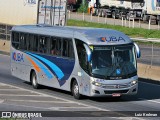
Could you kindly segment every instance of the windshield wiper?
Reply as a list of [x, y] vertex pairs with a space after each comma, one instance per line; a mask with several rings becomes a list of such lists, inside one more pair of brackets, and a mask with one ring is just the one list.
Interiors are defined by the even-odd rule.
[[103, 79], [107, 79], [108, 76], [98, 74], [92, 73], [92, 75], [93, 77], [97, 77]]

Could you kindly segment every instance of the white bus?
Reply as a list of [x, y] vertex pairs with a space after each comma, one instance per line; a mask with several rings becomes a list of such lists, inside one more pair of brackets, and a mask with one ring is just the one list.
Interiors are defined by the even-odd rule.
[[118, 31], [107, 29], [92, 28], [70, 27], [58, 27], [54, 26], [34, 25], [24, 25], [22, 26], [16, 26], [12, 28], [11, 35], [11, 71], [12, 75], [26, 81], [31, 82], [34, 88], [38, 88], [40, 84], [43, 85], [52, 87], [72, 92], [73, 96], [78, 100], [82, 95], [89, 96], [108, 96], [119, 97], [123, 95], [133, 95], [137, 93], [138, 89], [137, 63], [136, 58], [140, 57], [140, 52], [138, 47], [129, 37]]

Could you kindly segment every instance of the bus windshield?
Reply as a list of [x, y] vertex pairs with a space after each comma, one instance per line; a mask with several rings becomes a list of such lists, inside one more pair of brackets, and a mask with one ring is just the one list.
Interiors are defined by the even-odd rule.
[[135, 50], [133, 45], [123, 45], [119, 46], [93, 46], [92, 58], [91, 63], [91, 73], [93, 76], [93, 77], [105, 79], [111, 79], [109, 80], [116, 79], [125, 79], [137, 75], [136, 65]]

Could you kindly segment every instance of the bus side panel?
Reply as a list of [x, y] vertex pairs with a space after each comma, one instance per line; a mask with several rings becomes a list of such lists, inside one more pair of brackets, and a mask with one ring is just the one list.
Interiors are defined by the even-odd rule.
[[[30, 73], [32, 69], [35, 70], [36, 73], [38, 78], [38, 83], [44, 85], [70, 91], [70, 86], [68, 85], [66, 81], [69, 80], [73, 70], [75, 62], [75, 60], [71, 60], [57, 57], [50, 56], [38, 54], [25, 52], [20, 51], [13, 48], [12, 47], [11, 54], [11, 71], [12, 75], [16, 77], [26, 81], [30, 81]], [[59, 70], [52, 68], [52, 64], [53, 64], [59, 68]], [[60, 74], [62, 76], [56, 76]], [[39, 59], [42, 58], [44, 59]], [[47, 71], [46, 73], [44, 72]], [[60, 77], [62, 78], [57, 78]], [[37, 57], [38, 56], [40, 57]], [[50, 62], [52, 63], [49, 63]], [[57, 70], [59, 71], [56, 71]]]
[[[70, 90], [70, 86], [68, 86], [66, 82], [69, 78], [71, 75], [75, 64], [75, 60], [71, 59], [64, 58], [52, 56], [50, 55], [48, 55], [32, 53], [27, 52], [28, 56], [29, 55], [38, 61], [45, 67], [42, 68], [41, 66], [40, 68], [42, 72], [39, 72], [38, 74], [39, 78], [39, 82], [40, 84], [52, 87], [59, 88], [64, 90], [68, 90], [68, 91]], [[48, 71], [49, 75], [45, 74], [44, 70], [45, 71]]]
[[89, 75], [82, 69], [82, 73], [83, 71], [82, 76], [82, 82], [83, 84], [82, 89], [82, 93], [83, 95], [90, 96], [90, 92], [91, 88], [90, 90], [91, 86], [90, 79], [91, 79]]
[[29, 70], [31, 69], [31, 66], [29, 62], [27, 61], [26, 61], [25, 57], [26, 57], [25, 53], [22, 52], [18, 50], [16, 50], [13, 48], [11, 48], [11, 74], [16, 77], [26, 81], [30, 81], [30, 74]]
[[52, 80], [46, 79], [48, 78], [44, 79], [43, 84], [44, 85], [56, 88], [58, 88], [69, 91], [70, 90], [70, 86], [67, 84], [69, 79], [71, 75], [75, 64], [75, 60], [71, 59], [64, 58], [52, 56], [37, 54], [39, 56], [47, 60], [49, 62], [46, 62], [42, 61], [50, 72], [52, 73], [53, 77], [53, 79]]

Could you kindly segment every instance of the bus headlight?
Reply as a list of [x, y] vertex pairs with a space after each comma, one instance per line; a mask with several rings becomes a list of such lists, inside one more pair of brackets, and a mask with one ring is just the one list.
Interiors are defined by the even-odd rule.
[[137, 80], [133, 80], [130, 84], [130, 86], [132, 86], [136, 84], [137, 84], [138, 81]]
[[103, 85], [102, 84], [98, 82], [97, 82], [93, 79], [89, 80], [91, 81], [91, 85], [92, 84], [99, 87]]
[[97, 82], [95, 82], [95, 86], [102, 86], [102, 84]]

